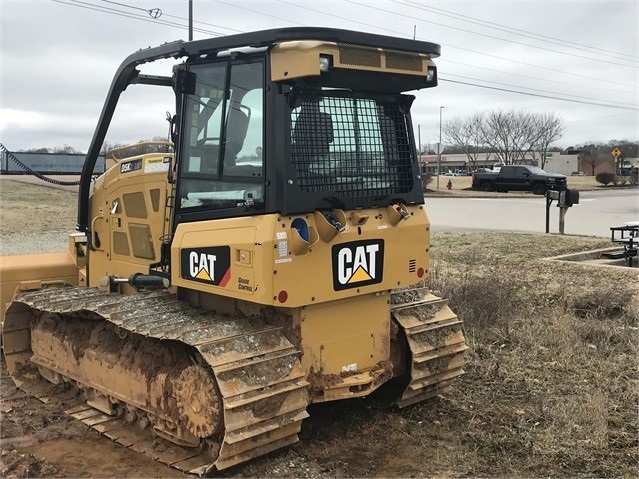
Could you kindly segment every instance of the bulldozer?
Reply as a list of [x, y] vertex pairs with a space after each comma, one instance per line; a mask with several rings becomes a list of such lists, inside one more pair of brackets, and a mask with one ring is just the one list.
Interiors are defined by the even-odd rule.
[[[303, 27], [259, 31], [187, 42], [178, 41], [138, 51], [125, 59], [114, 76], [85, 160], [79, 185], [77, 224], [68, 241], [68, 251], [0, 258], [3, 350], [7, 368], [17, 386], [44, 401], [56, 394], [69, 395], [68, 413], [110, 439], [185, 472], [200, 475], [228, 468], [296, 442], [309, 404], [364, 397], [383, 391], [390, 403], [402, 408], [447, 392], [463, 372], [465, 344], [461, 322], [447, 304], [424, 285], [429, 273], [430, 226], [425, 206], [410, 110], [415, 97], [407, 92], [436, 86], [439, 44], [338, 29]], [[113, 149], [107, 155], [105, 173], [96, 178], [93, 171], [122, 92], [139, 84], [165, 89], [175, 100], [175, 114], [168, 114], [169, 135], [166, 141], [149, 141]], [[166, 76], [142, 73], [140, 66], [173, 58]]]

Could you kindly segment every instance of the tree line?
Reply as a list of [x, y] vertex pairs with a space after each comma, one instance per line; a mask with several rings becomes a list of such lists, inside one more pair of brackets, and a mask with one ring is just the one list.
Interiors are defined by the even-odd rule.
[[626, 159], [639, 157], [639, 142], [626, 140], [611, 140], [606, 143], [600, 142], [586, 142], [581, 145], [572, 146], [564, 150], [550, 145], [563, 138], [564, 130], [562, 117], [555, 113], [537, 113], [520, 110], [500, 110], [478, 112], [468, 117], [458, 117], [444, 123], [441, 128], [444, 135], [444, 147], [449, 154], [465, 154], [472, 169], [477, 169], [480, 157], [484, 158], [486, 153], [494, 154], [495, 160], [507, 164], [519, 164], [526, 158], [538, 160], [539, 167], [544, 168], [547, 160], [547, 153], [556, 151], [579, 154], [583, 162], [589, 165], [593, 176], [597, 166], [610, 159], [610, 152], [615, 148], [619, 148], [621, 154], [618, 159], [618, 167], [622, 168]]

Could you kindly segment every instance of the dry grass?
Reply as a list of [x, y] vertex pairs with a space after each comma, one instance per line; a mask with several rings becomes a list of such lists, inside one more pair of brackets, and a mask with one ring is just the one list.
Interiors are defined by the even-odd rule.
[[5, 179], [0, 180], [0, 227], [3, 233], [24, 233], [46, 231], [63, 231], [72, 230], [76, 222], [77, 193], [69, 191]]
[[637, 329], [639, 318], [637, 295], [639, 280], [636, 270], [591, 267], [582, 264], [542, 261], [540, 257], [601, 247], [601, 240], [506, 233], [435, 235], [433, 248], [434, 266], [431, 272], [431, 286], [442, 291], [465, 324], [467, 339], [472, 348], [465, 378], [445, 404], [446, 416], [451, 421], [461, 420], [467, 425], [459, 440], [459, 447], [467, 452], [473, 474], [503, 476], [637, 477], [637, 384]]
[[[639, 309], [637, 297], [639, 282], [637, 268], [601, 268], [574, 262], [547, 261], [542, 258], [609, 247], [608, 239], [519, 233], [435, 233], [431, 250], [430, 288], [439, 290], [464, 322], [469, 349], [466, 372], [447, 397], [421, 403], [400, 411], [378, 408], [373, 401], [354, 400], [312, 406], [311, 417], [304, 422], [299, 444], [256, 460], [233, 471], [247, 477], [455, 477], [464, 476], [517, 477], [637, 477], [638, 399], [638, 375], [637, 364]], [[0, 219], [3, 231], [27, 231], [31, 228], [69, 229], [75, 222], [75, 193], [4, 181], [0, 185]]]

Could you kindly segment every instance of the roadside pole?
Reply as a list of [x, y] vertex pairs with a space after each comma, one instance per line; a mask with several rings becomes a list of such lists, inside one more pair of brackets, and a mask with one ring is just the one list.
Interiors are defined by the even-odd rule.
[[559, 210], [559, 234], [564, 234], [565, 218], [566, 213], [568, 208], [563, 206], [560, 206]]

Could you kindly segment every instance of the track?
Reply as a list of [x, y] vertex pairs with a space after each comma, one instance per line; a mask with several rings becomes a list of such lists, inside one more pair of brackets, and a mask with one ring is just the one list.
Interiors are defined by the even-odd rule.
[[[297, 442], [302, 420], [307, 417], [308, 396], [306, 374], [302, 369], [297, 348], [287, 340], [280, 327], [271, 325], [259, 317], [230, 317], [194, 308], [165, 292], [141, 293], [129, 296], [104, 293], [92, 288], [70, 286], [56, 283], [17, 296], [7, 311], [3, 329], [4, 351], [8, 369], [19, 388], [46, 402], [54, 396], [64, 397], [70, 415], [116, 442], [184, 472], [203, 475], [214, 469], [221, 470]], [[395, 404], [403, 407], [447, 392], [455, 378], [463, 373], [464, 353], [467, 349], [459, 320], [448, 306], [447, 301], [430, 294], [424, 287], [392, 292], [391, 311], [396, 336], [401, 337], [406, 358], [406, 388]], [[84, 393], [72, 399], [67, 385], [75, 386]], [[159, 442], [157, 435], [169, 440]]]
[[429, 293], [428, 288], [415, 288], [393, 292], [391, 299], [391, 313], [393, 318], [405, 334], [410, 352], [410, 380], [405, 391], [396, 403], [401, 408], [449, 391], [455, 378], [463, 374], [464, 354], [468, 348], [462, 330], [462, 323], [448, 306], [448, 301]]
[[[308, 402], [307, 383], [299, 361], [299, 352], [284, 336], [280, 328], [269, 325], [260, 317], [236, 318], [195, 309], [165, 293], [142, 293], [125, 297], [100, 292], [94, 289], [60, 285], [48, 285], [43, 289], [18, 295], [7, 311], [3, 329], [5, 356], [8, 368], [19, 387], [29, 393], [46, 401], [50, 394], [64, 394], [64, 388], [53, 388], [40, 375], [57, 384], [71, 383], [81, 388], [88, 400], [69, 408], [69, 413], [89, 426], [123, 445], [185, 472], [202, 475], [213, 469], [221, 470], [296, 442]], [[127, 376], [118, 389], [106, 390], [103, 385], [110, 373], [115, 382]], [[151, 363], [162, 363], [164, 368], [149, 370]], [[39, 375], [33, 370], [32, 363], [38, 364]], [[158, 442], [157, 434], [170, 440]]]

